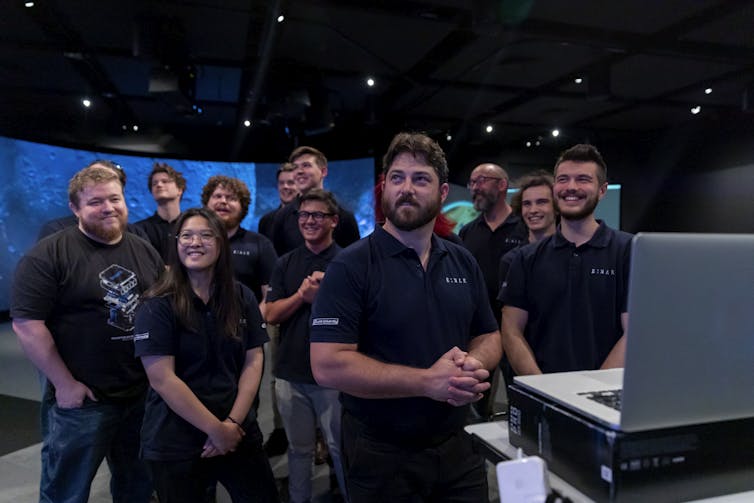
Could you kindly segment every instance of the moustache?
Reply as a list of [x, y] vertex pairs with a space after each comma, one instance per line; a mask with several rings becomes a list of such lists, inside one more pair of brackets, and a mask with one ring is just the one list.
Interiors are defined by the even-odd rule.
[[406, 196], [402, 196], [397, 199], [395, 205], [396, 207], [407, 203], [414, 206], [417, 206], [418, 204], [414, 197], [410, 195], [404, 195]]

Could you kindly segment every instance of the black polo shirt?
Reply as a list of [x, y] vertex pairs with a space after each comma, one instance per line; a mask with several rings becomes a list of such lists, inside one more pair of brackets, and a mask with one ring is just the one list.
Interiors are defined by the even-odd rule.
[[[136, 357], [169, 355], [175, 357], [175, 373], [217, 418], [223, 420], [231, 410], [238, 391], [238, 383], [248, 350], [262, 346], [268, 339], [256, 300], [250, 290], [236, 283], [243, 305], [239, 338], [233, 339], [226, 336], [218, 325], [211, 303], [207, 305], [197, 297], [193, 297], [193, 306], [198, 324], [197, 329], [189, 329], [178, 321], [168, 297], [150, 298], [138, 308], [135, 323], [135, 353]], [[141, 435], [141, 446], [143, 458], [153, 460], [181, 460], [199, 458], [207, 435], [176, 414], [151, 387], [148, 392]], [[246, 418], [234, 418], [245, 426], [256, 420], [253, 406]]]
[[[281, 208], [275, 213], [270, 231], [275, 249], [280, 256], [302, 245], [304, 241], [299, 229], [297, 215], [300, 205], [300, 196], [298, 196], [289, 203]], [[344, 248], [360, 239], [358, 225], [352, 212], [340, 207], [338, 224], [333, 232], [333, 239], [340, 247]]]
[[274, 220], [275, 215], [279, 210], [283, 206], [281, 206], [265, 214], [259, 219], [258, 226], [258, 233], [261, 234], [271, 240], [272, 240], [272, 227]]
[[146, 237], [146, 238], [158, 252], [164, 261], [168, 263], [168, 252], [176, 247], [175, 237], [173, 234], [173, 225], [175, 221], [170, 222], [161, 218], [156, 211], [153, 215], [145, 219], [135, 222], [134, 226], [140, 229]]
[[524, 335], [533, 352], [540, 369], [545, 372], [598, 369], [623, 333], [620, 317], [627, 309], [628, 280], [630, 261], [631, 234], [611, 229], [601, 222], [599, 228], [588, 242], [578, 247], [565, 239], [558, 228], [556, 233], [538, 242], [522, 247], [514, 252], [506, 281], [502, 283], [499, 299], [504, 305], [520, 308], [528, 312], [528, 321]]
[[[497, 330], [497, 323], [487, 301], [483, 277], [474, 257], [464, 248], [433, 235], [428, 267], [424, 270], [416, 253], [378, 226], [374, 233], [341, 252], [330, 264], [313, 307], [311, 334], [311, 342], [357, 343], [360, 352], [380, 361], [427, 369], [441, 356], [454, 346], [467, 350], [473, 337]], [[372, 430], [391, 441], [406, 439], [413, 441], [457, 431], [465, 424], [468, 407], [455, 407], [423, 397], [392, 399], [365, 399], [342, 393], [343, 407]]]
[[235, 278], [253, 291], [259, 303], [262, 299], [261, 285], [269, 284], [270, 278], [277, 259], [277, 255], [270, 240], [259, 234], [240, 227], [230, 239], [231, 256]]
[[[312, 374], [310, 359], [309, 324], [311, 312], [311, 304], [304, 302], [288, 319], [280, 324], [280, 336], [276, 352], [273, 371], [275, 376], [292, 382], [317, 384]], [[325, 271], [329, 263], [342, 248], [334, 243], [319, 254], [315, 254], [303, 245], [286, 254], [279, 259], [273, 272], [267, 297], [269, 302], [287, 298], [296, 293], [305, 277], [316, 271]]]
[[499, 319], [499, 305], [496, 300], [501, 280], [498, 276], [500, 260], [504, 254], [510, 250], [528, 242], [528, 232], [520, 216], [512, 213], [507, 217], [505, 221], [493, 231], [486, 223], [482, 214], [461, 228], [459, 234], [465, 246], [476, 259], [482, 271], [485, 281], [489, 302]]

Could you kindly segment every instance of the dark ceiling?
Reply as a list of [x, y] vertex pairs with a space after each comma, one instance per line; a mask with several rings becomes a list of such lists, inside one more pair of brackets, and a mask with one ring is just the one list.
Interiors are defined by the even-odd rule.
[[[406, 128], [428, 131], [450, 151], [503, 151], [560, 141], [570, 142], [651, 134], [705, 117], [739, 120], [754, 103], [754, 2], [730, 0], [547, 0], [540, 1], [384, 0], [294, 0], [275, 2], [228, 0], [171, 0], [157, 2], [112, 0], [38, 0], [29, 8], [24, 0], [4, 0], [0, 26], [0, 134], [26, 139], [199, 158], [281, 161], [296, 143], [317, 145], [334, 157], [380, 154], [389, 135]], [[562, 131], [559, 140], [550, 135], [553, 127]], [[367, 76], [376, 80], [373, 88], [366, 87]], [[85, 97], [92, 101], [90, 109], [81, 105]], [[745, 104], [748, 88], [752, 104]]]

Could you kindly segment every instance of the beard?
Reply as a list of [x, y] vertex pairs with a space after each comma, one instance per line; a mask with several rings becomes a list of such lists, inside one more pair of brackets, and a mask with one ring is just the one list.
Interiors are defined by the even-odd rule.
[[559, 196], [556, 200], [556, 205], [562, 219], [574, 221], [583, 219], [593, 214], [598, 204], [599, 200], [597, 193], [591, 196], [587, 196], [582, 207], [579, 209], [561, 206]]
[[[438, 194], [436, 199], [429, 202], [427, 205], [422, 207], [413, 197], [402, 197], [396, 200], [395, 204], [392, 204], [383, 197], [382, 204], [382, 208], [384, 216], [398, 229], [404, 231], [411, 231], [419, 228], [433, 221], [439, 215], [442, 202], [440, 195]], [[413, 206], [408, 207], [399, 205], [409, 201]]]
[[485, 192], [481, 191], [472, 197], [474, 210], [484, 213], [495, 205], [499, 197], [499, 192]]
[[234, 229], [240, 225], [241, 221], [240, 214], [235, 216], [228, 216], [227, 219], [220, 217], [224, 224], [227, 231], [229, 231]]
[[99, 220], [90, 221], [80, 220], [81, 227], [84, 231], [84, 232], [102, 242], [107, 243], [111, 242], [122, 236], [127, 224], [127, 215], [119, 214], [121, 215], [117, 215], [118, 226], [106, 226]]

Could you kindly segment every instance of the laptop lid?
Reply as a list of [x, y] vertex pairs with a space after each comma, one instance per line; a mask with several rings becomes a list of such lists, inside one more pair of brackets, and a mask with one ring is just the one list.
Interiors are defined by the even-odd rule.
[[619, 383], [601, 385], [594, 380], [603, 380], [606, 375], [616, 378], [618, 372], [587, 371], [516, 377], [515, 381], [524, 387], [611, 427], [627, 431], [637, 431], [734, 419], [754, 416], [754, 265], [754, 235], [641, 233], [633, 239], [628, 306], [629, 320], [621, 413], [588, 399], [582, 392], [621, 388]]
[[633, 240], [628, 306], [629, 319], [621, 417], [621, 430], [632, 431], [713, 422], [754, 416], [754, 235], [720, 234], [640, 233]]

